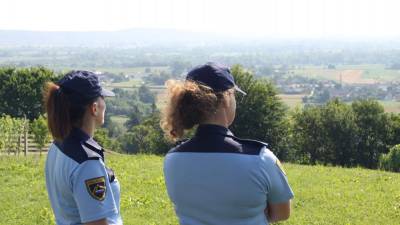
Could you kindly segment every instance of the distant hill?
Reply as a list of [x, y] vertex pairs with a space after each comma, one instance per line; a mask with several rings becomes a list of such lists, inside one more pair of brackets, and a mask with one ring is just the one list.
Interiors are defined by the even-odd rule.
[[4, 30], [0, 30], [0, 46], [8, 45], [11, 46], [86, 46], [91, 47], [120, 45], [133, 46], [140, 46], [158, 44], [185, 44], [211, 42], [217, 42], [215, 41], [231, 38], [227, 36], [217, 35], [210, 33], [201, 33], [168, 29], [143, 29], [138, 28], [134, 29], [115, 31], [77, 32], [70, 32], [26, 31]]

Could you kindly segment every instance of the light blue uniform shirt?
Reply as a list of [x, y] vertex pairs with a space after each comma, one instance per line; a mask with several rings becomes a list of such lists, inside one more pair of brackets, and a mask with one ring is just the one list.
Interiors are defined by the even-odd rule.
[[49, 199], [58, 225], [75, 225], [107, 218], [109, 224], [121, 225], [122, 221], [120, 215], [120, 186], [118, 181], [114, 176], [113, 171], [106, 167], [103, 160], [103, 150], [96, 142], [82, 131], [78, 129], [74, 129], [69, 137], [65, 139], [62, 143], [57, 144], [53, 143], [50, 147], [47, 158], [45, 171], [46, 177], [46, 183]]
[[268, 203], [280, 203], [289, 201], [294, 195], [288, 183], [286, 175], [281, 168], [277, 157], [260, 142], [249, 140], [241, 140], [232, 136], [228, 129], [213, 125], [201, 125], [192, 139], [171, 150], [167, 155], [164, 162], [164, 173], [168, 194], [174, 205], [176, 213], [181, 225], [263, 225], [268, 224], [264, 211]]

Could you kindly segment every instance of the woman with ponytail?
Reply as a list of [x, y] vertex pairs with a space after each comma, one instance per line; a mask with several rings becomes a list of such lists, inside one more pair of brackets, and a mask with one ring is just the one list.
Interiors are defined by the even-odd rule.
[[72, 71], [64, 76], [57, 84], [50, 82], [46, 84], [44, 95], [44, 102], [48, 119], [48, 127], [54, 139], [47, 156], [45, 172], [46, 176], [46, 183], [49, 199], [58, 225], [77, 224], [106, 225], [114, 224], [118, 225], [122, 224], [119, 208], [120, 196], [120, 187], [113, 171], [105, 166], [104, 150], [93, 138], [96, 127], [101, 126], [104, 122], [105, 111], [106, 107], [104, 97], [115, 96], [113, 92], [104, 89], [100, 86], [97, 75], [88, 71]]
[[164, 111], [161, 125], [166, 135], [173, 140], [181, 138], [185, 131], [197, 126], [195, 135], [190, 139], [181, 143], [169, 151], [165, 158], [164, 165], [164, 174], [168, 194], [175, 207], [175, 211], [182, 225], [219, 225], [223, 224], [236, 225], [265, 225], [271, 222], [287, 219], [290, 213], [290, 201], [293, 195], [285, 174], [276, 156], [267, 148], [267, 144], [254, 140], [236, 138], [228, 128], [234, 120], [236, 107], [235, 92], [245, 95], [247, 94], [237, 87], [228, 67], [215, 63], [208, 63], [190, 70], [184, 82], [174, 81], [167, 81], [168, 102]]

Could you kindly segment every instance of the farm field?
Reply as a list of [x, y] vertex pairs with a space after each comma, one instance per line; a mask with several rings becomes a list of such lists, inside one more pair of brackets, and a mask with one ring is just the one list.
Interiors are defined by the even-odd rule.
[[302, 99], [304, 96], [305, 95], [297, 94], [299, 95], [292, 94], [294, 95], [286, 94], [279, 94], [278, 97], [290, 108], [288, 109], [293, 109], [297, 107], [302, 107], [303, 105]]
[[132, 80], [122, 82], [118, 82], [106, 84], [105, 87], [109, 88], [110, 89], [115, 88], [132, 89], [137, 86], [139, 86], [143, 84], [143, 81], [140, 79], [130, 79]]
[[290, 70], [290, 75], [298, 75], [318, 79], [322, 79], [333, 80], [339, 82], [341, 75], [343, 83], [352, 84], [367, 84], [379, 82], [392, 81], [396, 81], [400, 80], [400, 70], [394, 70], [386, 69], [385, 65], [379, 64], [364, 64], [362, 65], [340, 65], [336, 66], [336, 69], [328, 69], [323, 66], [304, 66], [298, 69]]
[[[300, 108], [303, 106], [302, 99], [304, 95], [293, 95], [281, 94], [279, 95], [278, 95], [281, 99], [289, 108], [289, 109], [293, 109], [297, 107], [301, 107]], [[381, 100], [377, 101], [384, 107], [385, 112], [394, 113], [400, 113], [400, 102], [396, 101], [379, 101]]]
[[380, 104], [382, 104], [386, 112], [400, 113], [400, 102], [396, 101], [379, 101]]
[[[295, 195], [293, 202], [293, 212], [289, 220], [280, 224], [308, 225], [313, 224], [358, 224], [362, 225], [375, 224], [395, 225], [400, 223], [400, 174], [356, 168], [345, 168], [297, 165], [285, 163], [284, 166]], [[163, 157], [150, 155], [122, 155], [113, 153], [107, 155], [107, 163], [115, 172], [121, 184], [121, 208], [124, 224], [130, 225], [177, 224], [172, 204], [168, 200], [163, 179], [162, 168]], [[46, 195], [44, 176], [44, 165], [45, 157], [39, 158], [34, 156], [24, 157], [16, 157], [0, 156], [0, 182], [4, 185], [0, 190], [0, 208], [1, 224], [23, 225], [28, 224], [54, 224], [54, 218]]]

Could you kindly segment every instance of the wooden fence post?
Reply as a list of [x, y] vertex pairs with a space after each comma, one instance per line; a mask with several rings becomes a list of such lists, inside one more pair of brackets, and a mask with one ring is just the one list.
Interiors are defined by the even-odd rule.
[[29, 130], [25, 129], [24, 136], [24, 155], [27, 156], [28, 148], [28, 131]]

